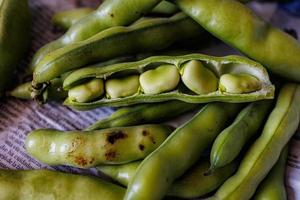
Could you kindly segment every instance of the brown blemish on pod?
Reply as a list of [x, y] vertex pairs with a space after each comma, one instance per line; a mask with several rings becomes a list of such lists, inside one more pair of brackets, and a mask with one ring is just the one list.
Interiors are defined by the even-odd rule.
[[149, 134], [150, 133], [146, 130], [143, 130], [142, 133], [143, 136], [148, 136]]
[[75, 156], [74, 159], [74, 161], [77, 165], [82, 166], [86, 166], [88, 164], [88, 160], [86, 159], [82, 156]]
[[78, 136], [74, 138], [71, 143], [71, 146], [68, 152], [69, 154], [71, 156], [70, 154], [74, 153], [78, 148], [79, 146], [84, 145], [85, 141], [85, 139], [83, 137], [79, 136]]
[[142, 152], [145, 148], [146, 147], [142, 144], [139, 144], [139, 148]]
[[155, 143], [156, 145], [156, 142], [154, 138], [151, 134], [151, 133], [146, 130], [144, 130], [143, 129], [142, 134], [144, 137], [148, 137], [154, 145]]
[[109, 133], [107, 137], [107, 139], [108, 143], [113, 144], [117, 141], [121, 139], [124, 139], [128, 137], [128, 135], [124, 132], [120, 130], [118, 131], [114, 131]]
[[117, 155], [115, 151], [111, 150], [108, 150], [105, 154], [105, 159], [109, 161], [113, 161], [116, 157], [116, 155]]

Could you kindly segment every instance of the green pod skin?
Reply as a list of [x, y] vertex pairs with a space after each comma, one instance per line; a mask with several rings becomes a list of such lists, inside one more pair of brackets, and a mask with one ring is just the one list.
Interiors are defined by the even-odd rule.
[[138, 169], [136, 174], [129, 184], [124, 200], [142, 200], [140, 199], [154, 200], [161, 199], [166, 195], [167, 191], [175, 179], [179, 177], [197, 161], [204, 150], [210, 146], [216, 137], [226, 125], [228, 121], [236, 115], [242, 106], [241, 104], [211, 103], [202, 108], [191, 120], [174, 131], [162, 145], [148, 156], [141, 164]]
[[[74, 9], [57, 12], [52, 18], [52, 23], [57, 27], [65, 31], [67, 30], [81, 19], [89, 14], [95, 10], [92, 8], [76, 8]], [[179, 10], [176, 5], [166, 1], [163, 1], [153, 8], [149, 14], [150, 15], [160, 15], [169, 16], [174, 14], [179, 11]]]
[[290, 35], [268, 24], [259, 18], [252, 10], [236, 0], [211, 0], [207, 1], [191, 0], [172, 0], [180, 9], [196, 21], [209, 32], [221, 40], [244, 53], [249, 57], [259, 62], [266, 67], [272, 72], [293, 81], [300, 81], [300, 43]]
[[142, 124], [155, 123], [160, 123], [174, 118], [186, 112], [196, 109], [199, 105], [195, 104], [191, 104], [179, 101], [169, 101], [165, 102], [149, 104], [143, 104], [130, 107], [121, 108], [107, 118], [101, 120], [96, 122], [84, 130], [97, 130], [107, 128], [115, 127], [130, 126]]
[[223, 130], [214, 142], [211, 152], [210, 157], [211, 166], [211, 170], [222, 167], [228, 164], [237, 158], [243, 148], [251, 138], [258, 134], [259, 130], [262, 126], [268, 114], [268, 112], [272, 104], [272, 101], [258, 101], [250, 104], [245, 108], [241, 111], [235, 120], [230, 126]]
[[206, 94], [199, 95], [190, 92], [183, 88], [180, 88], [180, 84], [176, 89], [169, 92], [153, 95], [149, 94], [145, 94], [141, 92], [135, 95], [127, 97], [115, 99], [108, 99], [104, 98], [89, 102], [81, 103], [73, 101], [68, 98], [64, 103], [64, 104], [77, 109], [84, 110], [105, 106], [117, 107], [122, 106], [127, 106], [139, 103], [159, 102], [173, 100], [178, 100], [190, 103], [205, 103], [215, 101], [229, 102], [233, 103], [257, 101], [263, 99], [271, 99], [274, 95], [274, 87], [270, 82], [266, 69], [259, 64], [244, 57], [236, 56], [216, 57], [199, 54], [187, 54], [189, 55], [177, 56], [158, 56], [150, 57], [140, 61], [134, 62], [116, 64], [99, 68], [91, 67], [82, 68], [71, 73], [65, 80], [63, 84], [64, 89], [68, 90], [76, 85], [81, 84], [86, 80], [97, 77], [98, 78], [106, 79], [115, 74], [117, 74], [129, 72], [139, 74], [146, 70], [150, 66], [166, 64], [171, 64], [177, 67], [178, 71], [180, 72], [185, 63], [192, 60], [200, 61], [218, 77], [223, 76], [221, 75], [231, 73], [235, 74], [244, 73], [254, 76], [258, 79], [262, 86], [260, 90], [251, 93], [239, 94], [234, 94], [223, 92], [219, 90]]
[[[205, 160], [197, 163], [192, 167], [182, 176], [178, 179], [174, 181], [167, 193], [167, 196], [170, 196], [182, 198], [196, 198], [207, 194], [213, 191], [219, 187], [222, 183], [234, 173], [237, 168], [237, 163], [232, 163], [222, 168], [218, 169], [212, 174], [208, 175], [204, 175], [209, 167], [209, 161]], [[109, 176], [114, 180], [125, 186], [129, 185], [128, 184], [134, 176], [141, 161], [135, 162], [123, 165], [114, 165], [98, 166], [97, 170]]]
[[125, 0], [127, 1], [119, 0], [107, 0], [102, 3], [97, 10], [91, 13], [87, 16], [83, 18], [73, 25], [63, 36], [56, 40], [43, 46], [35, 55], [30, 65], [31, 70], [33, 71], [41, 60], [49, 53], [54, 51], [67, 45], [85, 40], [108, 28], [116, 26], [125, 26], [130, 24], [140, 18], [143, 14], [148, 12], [152, 10], [162, 0]]
[[135, 176], [136, 172], [142, 161], [136, 161], [134, 162], [133, 162], [121, 165], [100, 165], [96, 167], [97, 171], [106, 175], [113, 179], [115, 181], [119, 183], [123, 186], [127, 187], [129, 183], [133, 178]]
[[79, 20], [93, 12], [95, 10], [92, 8], [77, 8], [75, 9], [57, 12], [52, 18], [52, 22], [54, 25], [54, 26], [58, 27], [63, 30], [67, 30], [73, 25], [79, 21]]
[[46, 170], [28, 170], [26, 171], [0, 170], [0, 199], [7, 200], [47, 200], [51, 199], [60, 200], [80, 200], [84, 199], [95, 200], [103, 199], [108, 200], [118, 200], [122, 199], [125, 193], [125, 189], [121, 187], [94, 177], [70, 174]]
[[287, 200], [287, 195], [285, 187], [285, 175], [286, 163], [288, 156], [288, 146], [286, 146], [283, 151], [282, 151], [278, 161], [272, 169], [267, 176], [259, 186], [254, 196], [253, 200]]
[[30, 35], [30, 29], [31, 19], [29, 11], [28, 0], [1, 0], [0, 3], [0, 67], [0, 98], [4, 95], [6, 90], [12, 82], [13, 73], [21, 59], [26, 52], [29, 43]]
[[27, 82], [19, 85], [11, 91], [7, 93], [7, 96], [11, 96], [16, 98], [26, 100], [30, 100], [31, 98], [31, 81], [29, 82]]
[[150, 52], [163, 49], [176, 42], [199, 36], [204, 33], [203, 29], [191, 19], [182, 13], [180, 13], [170, 18], [164, 18], [146, 19], [127, 27], [121, 27], [121, 26], [110, 28], [99, 33], [87, 40], [70, 45], [52, 52], [44, 57], [39, 63], [35, 69], [33, 75], [33, 85], [37, 86], [59, 76], [64, 73], [84, 66], [88, 64], [107, 60], [116, 57], [130, 54]]
[[27, 136], [25, 144], [27, 152], [37, 159], [44, 163], [51, 165], [66, 165], [84, 168], [88, 168], [96, 166], [100, 164], [120, 164], [130, 162], [144, 158], [154, 150], [167, 138], [171, 131], [169, 127], [161, 125], [140, 125], [142, 126], [123, 127], [106, 129], [86, 132], [76, 131], [65, 132], [61, 131], [46, 129], [35, 130]]
[[250, 199], [260, 183], [267, 175], [278, 159], [282, 150], [291, 138], [297, 129], [300, 119], [300, 109], [299, 105], [300, 97], [300, 86], [296, 84], [285, 84], [280, 91], [276, 105], [269, 117], [265, 125], [261, 135], [250, 148], [247, 152], [242, 161], [236, 174], [230, 178], [222, 185], [211, 199], [214, 200], [225, 200]]
[[153, 9], [150, 13], [150, 15], [154, 14], [155, 16], [155, 14], [164, 15], [170, 15], [174, 14], [179, 11], [179, 10], [175, 4], [174, 6], [174, 4], [167, 1], [163, 1], [161, 2], [155, 7]]

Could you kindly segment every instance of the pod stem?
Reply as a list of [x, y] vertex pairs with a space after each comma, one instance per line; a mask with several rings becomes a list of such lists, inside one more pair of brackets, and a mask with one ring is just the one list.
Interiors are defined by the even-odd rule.
[[32, 81], [31, 94], [31, 98], [36, 101], [40, 104], [44, 104], [46, 101], [47, 97], [44, 95], [47, 93], [47, 89], [50, 84], [52, 84], [49, 82], [51, 81], [40, 84], [36, 84], [33, 82]]

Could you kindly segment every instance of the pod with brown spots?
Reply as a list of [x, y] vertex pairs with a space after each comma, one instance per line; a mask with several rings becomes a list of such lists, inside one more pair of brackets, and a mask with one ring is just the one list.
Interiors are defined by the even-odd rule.
[[140, 126], [124, 127], [82, 132], [84, 131], [75, 131], [65, 132], [56, 130], [46, 129], [35, 130], [28, 135], [25, 143], [27, 151], [35, 158], [44, 163], [51, 165], [66, 165], [84, 168], [88, 168], [96, 166], [100, 164], [119, 164], [126, 163], [144, 158], [159, 146], [168, 136], [171, 132], [171, 130], [168, 126], [160, 125], [142, 125]]

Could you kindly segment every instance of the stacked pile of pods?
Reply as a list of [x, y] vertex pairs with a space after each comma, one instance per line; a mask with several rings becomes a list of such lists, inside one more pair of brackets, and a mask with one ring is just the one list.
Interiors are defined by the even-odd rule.
[[[265, 22], [245, 5], [246, 1], [226, 0], [106, 0], [97, 9], [85, 8], [57, 13], [52, 22], [66, 32], [58, 39], [46, 45], [37, 51], [31, 62], [29, 71], [32, 75], [32, 81], [23, 84], [8, 93], [12, 96], [25, 99], [33, 99], [44, 104], [48, 101], [64, 101], [64, 105], [80, 110], [86, 110], [107, 106], [120, 108], [110, 116], [95, 123], [81, 131], [63, 131], [48, 129], [35, 130], [28, 134], [25, 143], [26, 151], [36, 159], [51, 166], [64, 165], [81, 168], [94, 168], [111, 178], [113, 182], [94, 177], [42, 170], [20, 171], [0, 170], [0, 199], [65, 199], [144, 200], [201, 198], [216, 200], [243, 200], [254, 199], [263, 200], [287, 199], [284, 178], [289, 142], [297, 129], [300, 119], [300, 64], [300, 43], [291, 36]], [[7, 56], [8, 61], [0, 64], [1, 72], [13, 64], [3, 50], [13, 52], [18, 58], [27, 44], [17, 42], [20, 47], [8, 49], [15, 41], [13, 33], [12, 40], [6, 39], [7, 22], [14, 23], [16, 35], [26, 26], [30, 18], [22, 16], [8, 17], [16, 6], [27, 17], [29, 8], [23, 5], [27, 0], [0, 0], [0, 58]], [[188, 51], [185, 46], [202, 45], [213, 36], [239, 51], [245, 56], [230, 55], [225, 57], [216, 57]], [[191, 110], [198, 111], [189, 121], [177, 128], [162, 124]], [[0, 78], [0, 94], [5, 90]]]

